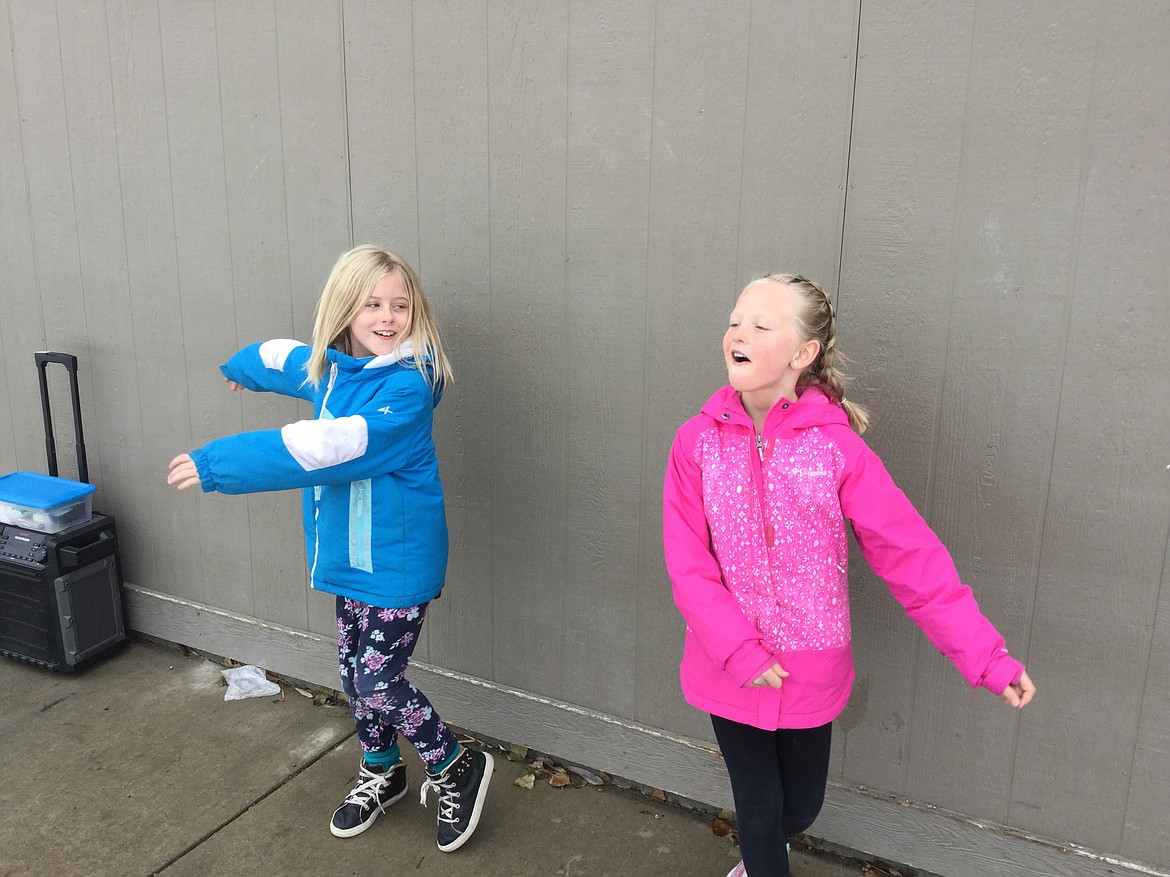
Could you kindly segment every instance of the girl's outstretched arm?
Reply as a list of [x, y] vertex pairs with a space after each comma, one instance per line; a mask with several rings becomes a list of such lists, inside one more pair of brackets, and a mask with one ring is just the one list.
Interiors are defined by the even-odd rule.
[[876, 574], [881, 577], [909, 616], [943, 655], [950, 659], [969, 684], [1003, 695], [1014, 707], [1026, 705], [1035, 689], [1029, 678], [1025, 687], [1023, 665], [1009, 654], [1002, 636], [981, 612], [970, 588], [961, 581], [950, 554], [893, 480], [878, 457], [856, 434], [843, 427], [826, 430], [845, 453], [846, 462], [839, 490], [843, 514], [851, 521], [858, 546]]
[[355, 414], [331, 419], [302, 420], [277, 429], [244, 433], [218, 439], [173, 461], [180, 474], [169, 478], [181, 479], [188, 474], [186, 456], [195, 468], [203, 491], [238, 494], [346, 483], [391, 473], [403, 467], [429, 448], [433, 406], [433, 393], [420, 373], [406, 372], [400, 381], [374, 396]]
[[305, 367], [312, 349], [301, 342], [289, 339], [277, 339], [245, 346], [219, 368], [233, 391], [243, 388], [254, 391], [267, 391], [311, 401], [313, 397], [313, 387], [305, 382], [307, 375]]

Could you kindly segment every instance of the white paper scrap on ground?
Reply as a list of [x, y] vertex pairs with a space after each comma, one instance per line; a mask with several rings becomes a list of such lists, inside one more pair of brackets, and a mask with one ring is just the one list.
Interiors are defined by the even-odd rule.
[[253, 665], [247, 665], [220, 671], [228, 684], [224, 699], [228, 701], [279, 694], [281, 689], [277, 683], [267, 680], [265, 670]]

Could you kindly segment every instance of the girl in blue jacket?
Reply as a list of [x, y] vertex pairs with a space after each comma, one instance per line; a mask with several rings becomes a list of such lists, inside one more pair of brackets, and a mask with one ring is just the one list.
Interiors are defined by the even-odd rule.
[[453, 375], [430, 308], [415, 272], [403, 259], [368, 244], [344, 253], [334, 266], [318, 304], [311, 345], [280, 338], [240, 349], [221, 369], [232, 390], [272, 391], [313, 402], [315, 417], [276, 429], [224, 437], [170, 461], [169, 484], [231, 494], [304, 488], [304, 525], [311, 587], [336, 595], [341, 686], [350, 700], [363, 753], [356, 785], [332, 816], [330, 830], [337, 837], [351, 837], [364, 831], [386, 807], [404, 798], [408, 787], [397, 740], [399, 734], [416, 747], [428, 774], [421, 793], [438, 792], [438, 849], [448, 853], [463, 845], [476, 829], [494, 766], [491, 755], [462, 748], [426, 698], [404, 676], [429, 604], [444, 585], [448, 548], [443, 496], [432, 433], [432, 414]]

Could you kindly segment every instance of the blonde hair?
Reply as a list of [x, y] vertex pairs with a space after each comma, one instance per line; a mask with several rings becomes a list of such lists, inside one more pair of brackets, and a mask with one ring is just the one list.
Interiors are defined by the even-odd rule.
[[836, 347], [835, 311], [829, 298], [818, 284], [800, 275], [784, 274], [769, 274], [762, 279], [791, 287], [800, 297], [801, 305], [794, 314], [794, 318], [804, 339], [819, 341], [820, 349], [816, 358], [802, 373], [798, 381], [798, 389], [816, 386], [843, 408], [853, 429], [862, 434], [868, 425], [870, 417], [865, 408], [845, 399], [844, 388], [851, 378], [842, 365], [845, 358]]
[[453, 381], [453, 370], [443, 348], [437, 325], [417, 275], [407, 262], [396, 255], [371, 245], [361, 245], [343, 254], [333, 266], [317, 306], [311, 343], [312, 351], [306, 368], [308, 375], [307, 381], [316, 387], [329, 369], [327, 350], [333, 348], [352, 355], [349, 326], [366, 305], [376, 283], [384, 276], [395, 272], [401, 281], [408, 298], [408, 329], [400, 335], [395, 350], [407, 339], [411, 341], [414, 357], [403, 361], [421, 372], [432, 388], [441, 388]]

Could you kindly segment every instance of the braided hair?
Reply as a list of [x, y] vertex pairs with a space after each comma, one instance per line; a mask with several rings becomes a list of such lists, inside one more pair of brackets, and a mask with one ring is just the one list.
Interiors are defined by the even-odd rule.
[[851, 379], [843, 366], [844, 357], [836, 347], [836, 323], [833, 305], [820, 285], [800, 275], [778, 273], [766, 275], [763, 279], [792, 287], [800, 296], [802, 305], [793, 315], [804, 339], [819, 341], [820, 349], [816, 358], [802, 373], [798, 381], [799, 390], [815, 385], [844, 409], [851, 427], [859, 433], [863, 433], [869, 422], [869, 415], [865, 408], [845, 399], [844, 386]]

